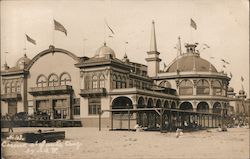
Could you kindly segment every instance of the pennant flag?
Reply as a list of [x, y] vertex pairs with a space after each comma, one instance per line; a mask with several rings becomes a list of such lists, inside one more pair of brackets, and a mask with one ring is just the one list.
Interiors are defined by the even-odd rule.
[[26, 37], [27, 41], [28, 41], [33, 44], [36, 45], [36, 41], [30, 37], [26, 34], [25, 33]]
[[210, 46], [205, 43], [203, 45], [207, 47], [208, 48], [210, 48]]
[[241, 75], [241, 80], [243, 83], [244, 79]]
[[105, 21], [106, 25], [109, 29], [113, 35], [115, 34], [112, 28], [110, 27], [106, 21], [105, 19]]
[[194, 20], [191, 18], [190, 21], [190, 26], [194, 28], [196, 31], [197, 27], [197, 26]]
[[54, 20], [54, 29], [58, 31], [60, 31], [64, 33], [65, 33], [66, 37], [67, 35], [67, 31], [63, 25], [58, 22], [59, 21]]
[[227, 62], [223, 59], [220, 60], [225, 63]]

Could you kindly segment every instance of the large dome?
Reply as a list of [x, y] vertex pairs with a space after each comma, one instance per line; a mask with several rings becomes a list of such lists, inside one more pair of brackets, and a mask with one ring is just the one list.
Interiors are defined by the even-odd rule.
[[115, 54], [114, 50], [107, 46], [106, 47], [106, 43], [104, 43], [104, 45], [97, 50], [95, 56], [95, 57], [99, 57], [99, 58], [101, 57], [105, 57], [107, 55], [111, 55], [113, 59], [114, 57], [115, 59]]
[[31, 60], [31, 59], [28, 58], [26, 54], [24, 54], [24, 56], [19, 59], [16, 64], [17, 67], [20, 68], [24, 65], [24, 66], [29, 64]]
[[177, 63], [178, 65], [178, 70], [181, 72], [186, 72], [195, 71], [193, 70], [200, 72], [217, 72], [216, 68], [209, 62], [207, 60], [200, 58], [199, 54], [195, 53], [188, 53], [184, 54], [180, 57], [179, 58], [174, 60], [171, 65], [167, 68], [166, 72], [177, 72]]

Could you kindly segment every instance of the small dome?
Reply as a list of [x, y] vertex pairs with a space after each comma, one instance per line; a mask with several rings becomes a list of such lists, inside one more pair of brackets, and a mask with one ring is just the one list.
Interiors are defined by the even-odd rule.
[[228, 92], [234, 92], [234, 88], [230, 87], [228, 88]]
[[181, 72], [186, 72], [193, 71], [194, 69], [194, 64], [195, 66], [195, 71], [202, 72], [217, 72], [216, 68], [209, 62], [206, 60], [200, 57], [199, 54], [189, 53], [185, 53], [187, 54], [184, 54], [180, 57], [179, 58], [174, 60], [172, 64], [167, 68], [166, 72], [177, 72], [177, 62], [178, 64], [178, 70]]
[[245, 91], [244, 90], [240, 90], [239, 93], [239, 95], [244, 95], [245, 93]]
[[24, 65], [26, 66], [27, 65], [30, 63], [31, 59], [28, 58], [26, 54], [24, 54], [24, 56], [19, 59], [16, 64], [16, 66], [20, 68]]
[[115, 54], [114, 50], [107, 46], [106, 47], [106, 43], [104, 43], [104, 46], [100, 47], [96, 52], [95, 57], [101, 58], [99, 57], [105, 57], [107, 55], [111, 55], [112, 58], [115, 58]]

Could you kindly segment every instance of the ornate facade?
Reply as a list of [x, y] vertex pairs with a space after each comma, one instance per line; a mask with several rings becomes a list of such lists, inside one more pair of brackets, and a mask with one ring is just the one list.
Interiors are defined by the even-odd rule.
[[[68, 51], [51, 46], [47, 49], [37, 54], [33, 59], [29, 59], [26, 55], [18, 60], [16, 66], [9, 68], [6, 63], [2, 72], [1, 91], [1, 100], [2, 116], [7, 113], [12, 114], [19, 112], [27, 112], [31, 115], [38, 111], [45, 112], [49, 115], [51, 119], [66, 119], [81, 120], [84, 126], [98, 126], [98, 113], [103, 109], [102, 120], [103, 126], [119, 127], [122, 128], [123, 118], [127, 119], [125, 111], [131, 111], [131, 122], [147, 126], [159, 124], [159, 115], [160, 108], [164, 108], [162, 120], [171, 122], [178, 115], [177, 111], [186, 111], [190, 113], [187, 120], [194, 120], [198, 119], [198, 113], [205, 113], [207, 118], [207, 124], [209, 127], [209, 121], [213, 121], [213, 115], [211, 119], [208, 114], [227, 114], [229, 109], [229, 99], [227, 93], [230, 78], [225, 74], [217, 71], [213, 65], [204, 59], [201, 58], [199, 53], [196, 49], [197, 44], [188, 44], [185, 46], [187, 51], [175, 59], [164, 70], [160, 70], [159, 64], [161, 60], [159, 57], [160, 53], [157, 51], [154, 21], [152, 25], [151, 43], [149, 52], [147, 52], [146, 65], [130, 61], [125, 53], [124, 59], [117, 59], [114, 51], [105, 44], [98, 49], [93, 57], [78, 57], [74, 54]], [[172, 115], [170, 111], [176, 111]], [[183, 120], [188, 116], [184, 115]]]

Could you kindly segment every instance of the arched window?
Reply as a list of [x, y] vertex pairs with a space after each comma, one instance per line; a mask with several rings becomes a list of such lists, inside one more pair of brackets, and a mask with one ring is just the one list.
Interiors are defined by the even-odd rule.
[[126, 88], [126, 77], [124, 75], [122, 78], [122, 88]]
[[222, 87], [221, 83], [217, 80], [216, 80], [214, 81], [213, 82], [212, 88], [213, 90], [213, 95], [222, 95]]
[[37, 79], [37, 87], [46, 87], [47, 85], [47, 78], [43, 75], [39, 75]]
[[98, 87], [98, 78], [95, 74], [92, 78], [92, 85], [93, 89], [99, 88]]
[[5, 88], [5, 92], [6, 94], [11, 93], [11, 87], [9, 81], [7, 84], [6, 82]]
[[92, 84], [91, 79], [89, 75], [88, 74], [85, 78], [85, 88], [87, 89], [91, 89], [92, 88]]
[[182, 80], [179, 86], [179, 94], [182, 95], [193, 95], [193, 85], [191, 81], [187, 80], [183, 80], [183, 82]]
[[117, 88], [120, 89], [122, 85], [121, 77], [122, 76], [118, 75], [117, 82]]
[[203, 80], [199, 80], [197, 83], [197, 95], [209, 95], [210, 90], [208, 81], [201, 79]]
[[113, 89], [117, 88], [117, 76], [115, 75], [113, 75]]
[[15, 82], [11, 82], [11, 91], [12, 93], [16, 92], [16, 86]]
[[101, 88], [105, 88], [105, 78], [103, 74], [100, 75], [99, 86]]
[[59, 84], [58, 76], [55, 74], [51, 74], [49, 78], [49, 86], [58, 86]]
[[162, 81], [159, 85], [159, 86], [169, 88], [171, 88], [171, 84], [167, 81]]
[[16, 84], [16, 92], [20, 93], [21, 91], [21, 87], [20, 82], [17, 81]]
[[71, 78], [69, 74], [67, 73], [63, 73], [60, 78], [60, 84], [63, 85], [70, 85], [71, 81]]

